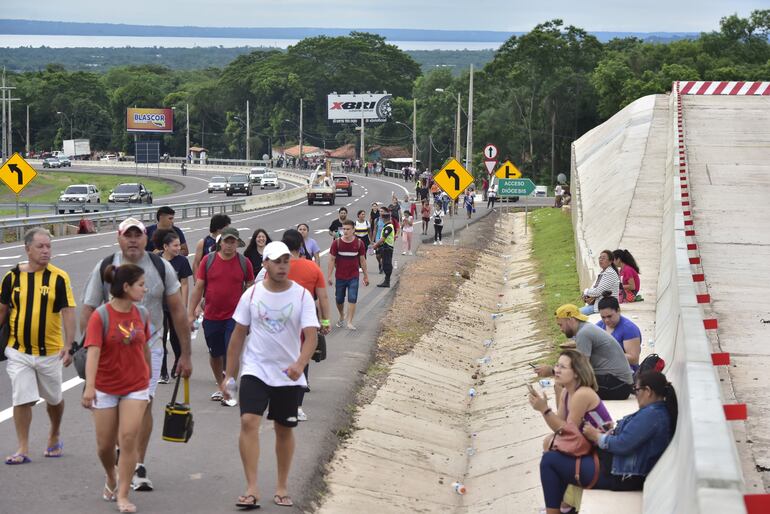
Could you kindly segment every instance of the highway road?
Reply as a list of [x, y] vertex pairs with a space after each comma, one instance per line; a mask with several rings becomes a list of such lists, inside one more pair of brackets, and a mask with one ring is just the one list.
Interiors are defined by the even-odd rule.
[[[208, 400], [215, 387], [201, 333], [193, 345], [192, 406], [196, 421], [195, 434], [188, 445], [161, 441], [162, 407], [171, 398], [172, 386], [159, 385], [158, 398], [153, 407], [156, 423], [146, 463], [156, 491], [132, 494], [132, 499], [142, 512], [175, 512], [208, 513], [234, 511], [233, 501], [245, 489], [237, 445], [239, 426], [237, 409], [223, 407]], [[264, 423], [259, 481], [263, 498], [263, 512], [299, 512], [300, 506], [308, 508], [318, 483], [319, 471], [337, 444], [336, 431], [345, 426], [348, 414], [346, 407], [352, 397], [359, 374], [365, 371], [379, 327], [380, 315], [391, 290], [373, 287], [380, 279], [374, 258], [369, 259], [371, 286], [360, 289], [356, 333], [336, 328], [328, 339], [329, 357], [324, 363], [311, 365], [310, 383], [313, 391], [305, 399], [305, 409], [309, 417], [296, 431], [298, 444], [290, 481], [290, 491], [299, 506], [292, 509], [275, 507], [270, 501], [275, 485], [275, 461], [271, 423]], [[0, 513], [43, 512], [75, 513], [113, 511], [115, 507], [104, 503], [100, 496], [104, 478], [95, 450], [94, 430], [90, 414], [79, 406], [80, 382], [71, 368], [65, 371], [65, 412], [62, 433], [64, 456], [60, 459], [42, 458], [48, 424], [43, 405], [35, 406], [31, 434], [31, 464], [1, 468], [6, 494], [0, 495]], [[306, 221], [325, 254], [331, 244], [326, 230], [342, 204], [352, 212], [361, 209], [369, 210], [372, 201], [388, 201], [394, 190], [401, 198], [409, 185], [394, 179], [370, 178], [354, 175], [354, 194], [352, 198], [338, 197], [336, 206], [320, 205], [309, 206], [303, 201], [269, 209], [233, 215], [233, 223], [246, 241], [256, 228], [265, 228], [272, 237], [278, 238], [285, 229]], [[70, 274], [76, 299], [80, 301], [87, 277], [100, 258], [117, 250], [116, 233], [109, 232], [54, 239], [52, 262]], [[0, 448], [3, 456], [12, 454], [17, 447], [12, 418], [10, 383], [3, 362], [0, 367]], [[191, 173], [186, 177], [172, 177], [186, 184], [184, 190], [169, 196], [164, 200], [185, 200], [207, 197], [204, 175]], [[23, 245], [14, 243], [0, 246], [0, 270], [6, 270], [25, 258]], [[208, 233], [208, 218], [179, 222], [191, 246]], [[402, 263], [415, 257], [402, 257], [399, 251], [398, 260]]]

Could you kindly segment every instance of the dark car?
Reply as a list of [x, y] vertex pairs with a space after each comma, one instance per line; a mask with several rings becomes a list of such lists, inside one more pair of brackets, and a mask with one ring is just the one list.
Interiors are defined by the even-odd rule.
[[57, 158], [60, 163], [61, 167], [71, 167], [71, 161], [68, 157], [64, 156], [60, 156]]
[[50, 157], [43, 160], [43, 168], [58, 168], [62, 167], [62, 165], [61, 161], [57, 158], [53, 157]]
[[251, 196], [253, 192], [253, 183], [249, 180], [249, 176], [245, 174], [240, 174], [236, 175], [229, 176], [225, 192], [227, 196], [231, 196], [237, 193], [242, 193]]
[[115, 203], [141, 203], [152, 204], [153, 200], [151, 191], [147, 190], [145, 186], [141, 183], [124, 183], [118, 185], [110, 194], [108, 198], [108, 202]]

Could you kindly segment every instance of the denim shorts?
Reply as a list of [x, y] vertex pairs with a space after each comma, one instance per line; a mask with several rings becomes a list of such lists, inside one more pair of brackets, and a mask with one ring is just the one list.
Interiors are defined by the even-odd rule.
[[344, 304], [346, 292], [347, 289], [347, 297], [348, 303], [355, 304], [357, 301], [357, 297], [359, 285], [359, 277], [346, 280], [340, 279], [336, 279], [336, 285], [335, 296], [337, 305]]

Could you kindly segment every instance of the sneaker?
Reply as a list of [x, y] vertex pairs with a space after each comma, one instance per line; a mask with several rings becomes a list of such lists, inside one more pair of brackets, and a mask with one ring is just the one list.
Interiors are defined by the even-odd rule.
[[230, 398], [229, 400], [224, 400], [226, 399], [221, 400], [221, 405], [227, 407], [234, 407], [238, 405], [238, 401], [234, 398]]
[[402, 255], [406, 255], [407, 253], [408, 252], [404, 251], [403, 250]]
[[435, 240], [433, 243], [434, 246], [438, 244], [437, 240], [436, 242]]
[[167, 384], [171, 381], [170, 380], [168, 375], [161, 375], [161, 376], [158, 381], [159, 384]]
[[439, 240], [438, 244], [441, 245], [443, 245], [443, 241]]
[[412, 253], [414, 252], [410, 251], [406, 253], [408, 254], [407, 255], [411, 256], [414, 254]]
[[301, 422], [306, 421], [307, 421], [308, 418], [306, 414], [303, 410], [302, 407], [298, 407], [297, 420]]
[[344, 321], [341, 319], [335, 323], [335, 327], [342, 328], [344, 324]]
[[132, 480], [131, 486], [134, 491], [152, 491], [153, 487], [152, 483], [147, 477], [147, 472], [145, 466], [141, 464], [137, 464]]
[[217, 401], [221, 402], [224, 399], [222, 391], [218, 391], [213, 392], [210, 397], [211, 401]]

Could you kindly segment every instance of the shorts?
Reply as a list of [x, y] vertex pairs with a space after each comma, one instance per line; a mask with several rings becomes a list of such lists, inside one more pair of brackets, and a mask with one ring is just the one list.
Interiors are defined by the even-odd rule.
[[6, 370], [11, 381], [12, 387], [12, 398], [13, 406], [23, 405], [36, 402], [42, 397], [49, 405], [58, 405], [62, 400], [62, 362], [57, 355], [47, 356], [36, 356], [20, 352], [9, 346], [4, 349], [7, 359]]
[[204, 319], [202, 325], [206, 342], [210, 356], [215, 358], [222, 357], [226, 355], [230, 337], [235, 327], [235, 322], [233, 319], [217, 320], [212, 320]]
[[120, 401], [125, 399], [130, 400], [137, 400], [149, 402], [150, 398], [149, 389], [145, 389], [138, 391], [131, 392], [125, 395], [114, 395], [100, 391], [97, 388], [95, 400], [93, 404], [93, 409], [108, 409], [117, 407]]
[[150, 347], [150, 360], [151, 366], [150, 375], [149, 390], [148, 388], [150, 398], [154, 398], [160, 376], [164, 352], [162, 343], [159, 340], [155, 345]]
[[345, 302], [346, 290], [348, 303], [355, 304], [357, 301], [357, 297], [359, 285], [359, 277], [355, 278], [346, 280], [342, 279], [336, 279], [335, 288], [335, 296], [336, 302], [339, 306]]
[[258, 378], [252, 375], [242, 375], [239, 394], [240, 414], [251, 414], [262, 416], [265, 410], [269, 407], [267, 418], [283, 426], [290, 427], [296, 427], [298, 423], [297, 414], [300, 386], [284, 386], [276, 387], [268, 385]]

